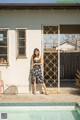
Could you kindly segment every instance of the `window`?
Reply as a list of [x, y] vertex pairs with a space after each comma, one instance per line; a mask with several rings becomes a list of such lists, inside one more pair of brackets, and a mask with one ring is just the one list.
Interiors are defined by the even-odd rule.
[[61, 63], [60, 61], [61, 65], [60, 63], [61, 67], [61, 79], [74, 79], [76, 78], [76, 74], [77, 70], [80, 70], [80, 24], [64, 24], [60, 25], [60, 47], [59, 47], [61, 51], [60, 55]]
[[8, 62], [8, 43], [7, 45], [8, 41], [8, 34], [7, 36], [8, 30], [6, 29], [1, 29], [0, 32], [0, 64], [7, 64]]
[[60, 40], [61, 50], [65, 52], [80, 52], [80, 25], [79, 24], [75, 25], [76, 24], [72, 25], [60, 25], [60, 34], [61, 32], [60, 36]]
[[17, 57], [26, 57], [26, 29], [17, 29], [17, 41], [18, 45], [17, 48], [18, 46], [17, 51]]

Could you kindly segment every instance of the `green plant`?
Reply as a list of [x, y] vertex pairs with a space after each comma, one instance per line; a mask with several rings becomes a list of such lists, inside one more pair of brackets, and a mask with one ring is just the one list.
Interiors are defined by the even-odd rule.
[[76, 76], [77, 76], [76, 80], [76, 84], [79, 88], [80, 86], [80, 71], [78, 69], [77, 72]]

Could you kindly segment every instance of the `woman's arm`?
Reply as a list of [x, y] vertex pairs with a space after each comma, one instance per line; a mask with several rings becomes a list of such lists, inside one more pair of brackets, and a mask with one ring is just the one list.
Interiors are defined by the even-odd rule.
[[33, 58], [32, 56], [31, 67], [32, 69], [34, 65]]

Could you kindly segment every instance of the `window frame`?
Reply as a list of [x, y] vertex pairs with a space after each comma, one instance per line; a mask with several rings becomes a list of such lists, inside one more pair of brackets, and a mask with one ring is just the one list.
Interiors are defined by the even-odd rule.
[[[5, 52], [7, 52], [6, 56], [7, 54], [7, 62], [6, 62], [1, 63], [0, 61], [0, 66], [5, 66], [9, 65], [9, 28], [0, 28], [0, 31], [6, 31], [7, 33], [7, 39], [6, 37], [7, 41], [7, 45], [6, 48], [7, 46], [7, 51]], [[1, 46], [4, 47], [6, 46]]]
[[[26, 59], [27, 57], [26, 47], [27, 45], [26, 46], [27, 40], [27, 31], [26, 33], [27, 29], [28, 28], [16, 28], [16, 38], [17, 42], [16, 40], [17, 45], [16, 52], [17, 50], [17, 54], [16, 59]], [[19, 43], [18, 32], [19, 30], [23, 31], [24, 29], [25, 33], [25, 39], [24, 37], [25, 41], [25, 46], [24, 44], [25, 48], [25, 54], [24, 55], [20, 55], [19, 52]]]

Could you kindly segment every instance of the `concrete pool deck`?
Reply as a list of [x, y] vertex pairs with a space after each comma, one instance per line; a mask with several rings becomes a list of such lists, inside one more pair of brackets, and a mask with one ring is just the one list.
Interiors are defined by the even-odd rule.
[[3, 94], [0, 98], [0, 102], [5, 102], [3, 103], [8, 102], [20, 102], [18, 103], [23, 102], [76, 102], [80, 103], [80, 90], [75, 88], [61, 88], [61, 92], [60, 93], [56, 93], [56, 92], [52, 94], [47, 95], [41, 94], [38, 93], [37, 95], [31, 94], [23, 94], [9, 95], [8, 94], [6, 95]]

